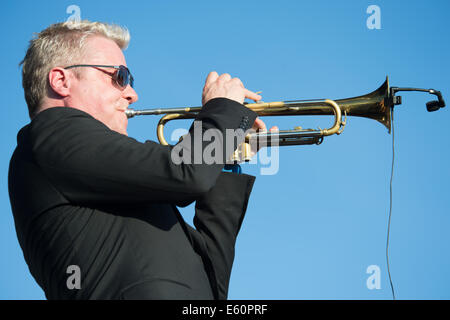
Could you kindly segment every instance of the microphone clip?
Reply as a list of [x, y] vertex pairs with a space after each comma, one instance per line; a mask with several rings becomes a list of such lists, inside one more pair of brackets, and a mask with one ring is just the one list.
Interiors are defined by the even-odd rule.
[[445, 107], [445, 102], [442, 96], [441, 92], [434, 89], [409, 88], [395, 87], [391, 87], [390, 90], [390, 94], [393, 104], [394, 105], [398, 105], [402, 103], [402, 96], [398, 96], [394, 95], [398, 92], [403, 91], [412, 91], [427, 92], [436, 96], [438, 100], [433, 100], [426, 103], [427, 111], [429, 112], [433, 112], [438, 110], [441, 108]]

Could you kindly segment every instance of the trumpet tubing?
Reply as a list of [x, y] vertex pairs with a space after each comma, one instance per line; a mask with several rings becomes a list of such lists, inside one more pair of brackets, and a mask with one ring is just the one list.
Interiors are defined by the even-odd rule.
[[[346, 122], [342, 120], [342, 115], [347, 116], [355, 116], [364, 117], [376, 120], [381, 123], [390, 131], [390, 122], [391, 118], [390, 109], [391, 105], [389, 97], [389, 82], [387, 77], [386, 81], [376, 90], [368, 94], [352, 98], [335, 100], [325, 99], [280, 101], [274, 102], [270, 102], [246, 103], [245, 106], [256, 112], [259, 117], [266, 116], [290, 116], [313, 115], [334, 115], [335, 119], [333, 125], [327, 129], [302, 129], [299, 127], [289, 130], [281, 130], [276, 133], [255, 133], [251, 134], [246, 137], [246, 143], [253, 141], [269, 146], [275, 144], [280, 146], [291, 145], [320, 144], [325, 136], [336, 134], [340, 134], [343, 130]], [[160, 120], [157, 127], [157, 134], [159, 142], [164, 145], [169, 144], [164, 136], [164, 127], [168, 121], [179, 119], [194, 119], [202, 107], [184, 107], [182, 108], [167, 108], [140, 110], [127, 109], [127, 116], [130, 118], [139, 115], [164, 115]]]

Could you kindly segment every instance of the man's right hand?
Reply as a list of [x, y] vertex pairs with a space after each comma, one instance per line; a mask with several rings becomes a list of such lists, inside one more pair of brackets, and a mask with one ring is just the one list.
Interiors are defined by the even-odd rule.
[[242, 104], [246, 98], [256, 101], [260, 101], [261, 96], [245, 88], [242, 82], [239, 78], [232, 78], [229, 74], [225, 73], [219, 76], [217, 72], [213, 71], [214, 72], [210, 72], [206, 80], [205, 85], [203, 89], [202, 100], [202, 105], [205, 105], [208, 101], [212, 99], [221, 97], [230, 99]]

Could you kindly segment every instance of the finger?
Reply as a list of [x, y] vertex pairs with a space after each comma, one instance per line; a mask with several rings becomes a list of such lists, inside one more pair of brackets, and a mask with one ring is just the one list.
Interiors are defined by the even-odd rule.
[[213, 71], [209, 73], [206, 79], [205, 83], [205, 87], [209, 86], [211, 84], [216, 81], [218, 77], [219, 77], [217, 72], [215, 71]]
[[222, 81], [227, 82], [231, 80], [231, 75], [227, 73], [223, 73], [225, 74], [220, 75], [217, 80], [220, 81]]
[[268, 131], [273, 132], [278, 132], [279, 130], [280, 129], [276, 126], [274, 126]]
[[265, 124], [261, 119], [257, 117], [255, 120], [254, 124], [253, 124], [252, 128], [257, 131], [261, 131], [263, 132], [267, 131], [266, 125]]
[[244, 88], [244, 86], [242, 82], [239, 78], [234, 78], [230, 80], [235, 83], [243, 88]]
[[245, 89], [245, 98], [252, 99], [250, 100], [258, 101], [262, 99], [262, 97], [254, 92], [247, 89]]

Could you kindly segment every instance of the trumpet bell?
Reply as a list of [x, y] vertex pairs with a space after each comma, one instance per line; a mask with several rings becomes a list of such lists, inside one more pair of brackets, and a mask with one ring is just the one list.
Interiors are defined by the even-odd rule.
[[344, 99], [335, 100], [341, 109], [343, 114], [344, 112], [349, 116], [355, 116], [369, 118], [377, 121], [384, 125], [388, 130], [389, 134], [391, 131], [391, 108], [394, 106], [392, 97], [390, 96], [389, 81], [387, 76], [385, 81], [379, 88], [372, 92], [365, 95]]

